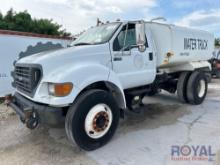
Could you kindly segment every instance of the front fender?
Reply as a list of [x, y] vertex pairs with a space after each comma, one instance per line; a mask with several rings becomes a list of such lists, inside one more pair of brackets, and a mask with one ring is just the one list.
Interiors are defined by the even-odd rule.
[[[108, 80], [109, 72], [109, 68], [108, 68], [103, 65], [94, 63], [95, 64], [87, 63], [83, 63], [85, 64], [80, 63], [79, 65], [75, 64], [74, 66], [68, 65], [63, 66], [56, 69], [50, 74], [43, 78], [40, 87], [36, 92], [34, 100], [37, 101], [49, 104], [53, 106], [60, 106], [67, 105], [71, 104], [81, 91], [87, 86], [95, 82], [103, 81], [107, 81]], [[72, 92], [67, 96], [63, 97], [58, 97], [50, 96], [45, 94], [46, 86], [47, 82], [55, 83], [72, 82], [74, 87], [73, 88]]]

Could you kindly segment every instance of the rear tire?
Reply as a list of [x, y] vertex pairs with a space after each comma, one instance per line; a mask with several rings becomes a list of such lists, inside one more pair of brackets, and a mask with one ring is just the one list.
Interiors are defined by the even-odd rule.
[[70, 108], [67, 114], [66, 119], [65, 125], [67, 136], [71, 143], [73, 144], [76, 142], [77, 145], [83, 149], [89, 151], [94, 150], [104, 145], [111, 139], [115, 132], [118, 124], [120, 115], [120, 111], [115, 100], [112, 95], [108, 92], [103, 90], [98, 90], [94, 89], [84, 93], [78, 97], [74, 104]]
[[207, 92], [208, 85], [206, 77], [204, 73], [198, 71], [194, 71], [196, 72], [193, 72], [188, 81], [187, 86], [187, 98], [189, 102], [190, 103], [196, 105], [197, 105], [201, 104], [204, 100], [206, 96]]
[[181, 73], [181, 74], [178, 80], [177, 87], [177, 92], [178, 98], [179, 98], [181, 102], [186, 103], [188, 103], [187, 94], [187, 83], [191, 74], [191, 72], [185, 72]]

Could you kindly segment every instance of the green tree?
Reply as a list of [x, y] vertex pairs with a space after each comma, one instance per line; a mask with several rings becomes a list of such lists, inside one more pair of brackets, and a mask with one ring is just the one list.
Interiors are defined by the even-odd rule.
[[4, 20], [4, 18], [1, 12], [0, 14], [0, 29], [7, 29], [7, 25]]
[[1, 12], [0, 13], [0, 22], [3, 18], [3, 16]]
[[5, 17], [4, 18], [5, 21], [9, 22], [13, 22], [13, 18], [15, 14], [15, 13], [12, 8], [7, 12], [7, 13]]
[[31, 32], [32, 29], [31, 28], [32, 24], [31, 26], [32, 20], [31, 16], [28, 12], [27, 14], [27, 11], [23, 11], [25, 12], [21, 12], [15, 15], [14, 16], [14, 29], [12, 30], [24, 31]]
[[63, 36], [70, 36], [71, 34], [65, 31], [67, 30], [63, 29], [62, 28], [61, 30], [62, 26], [56, 23], [54, 23], [52, 19], [33, 19], [30, 14], [26, 11], [21, 12], [17, 13], [12, 9], [10, 9], [6, 14], [4, 17], [0, 12], [0, 29], [9, 30], [19, 31], [26, 32], [32, 32], [40, 34], [54, 35]]
[[39, 20], [34, 20], [34, 26], [35, 24], [34, 31], [37, 33], [43, 34], [58, 35], [61, 33], [62, 35], [62, 33], [63, 32], [58, 30], [62, 27], [61, 26], [55, 23], [52, 23], [52, 20], [45, 19], [41, 19]]
[[216, 38], [215, 41], [215, 45], [216, 47], [220, 47], [220, 38]]

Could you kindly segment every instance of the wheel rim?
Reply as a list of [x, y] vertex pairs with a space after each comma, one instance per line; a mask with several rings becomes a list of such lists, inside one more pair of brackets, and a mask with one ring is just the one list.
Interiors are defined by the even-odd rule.
[[204, 96], [206, 88], [206, 85], [205, 80], [200, 80], [199, 83], [197, 91], [198, 91], [198, 95], [200, 98]]
[[98, 104], [91, 108], [87, 115], [85, 119], [85, 130], [87, 135], [92, 138], [95, 139], [103, 137], [108, 131], [112, 123], [112, 112], [110, 108], [110, 107], [105, 104]]

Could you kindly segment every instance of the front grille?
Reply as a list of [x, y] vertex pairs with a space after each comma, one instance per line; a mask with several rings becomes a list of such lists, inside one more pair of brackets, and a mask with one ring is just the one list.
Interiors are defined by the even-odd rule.
[[15, 66], [15, 70], [13, 74], [14, 80], [14, 84], [17, 89], [22, 92], [23, 92], [28, 95], [31, 96], [33, 95], [42, 76], [41, 67], [37, 65], [38, 66], [26, 65], [22, 65], [20, 64]]

